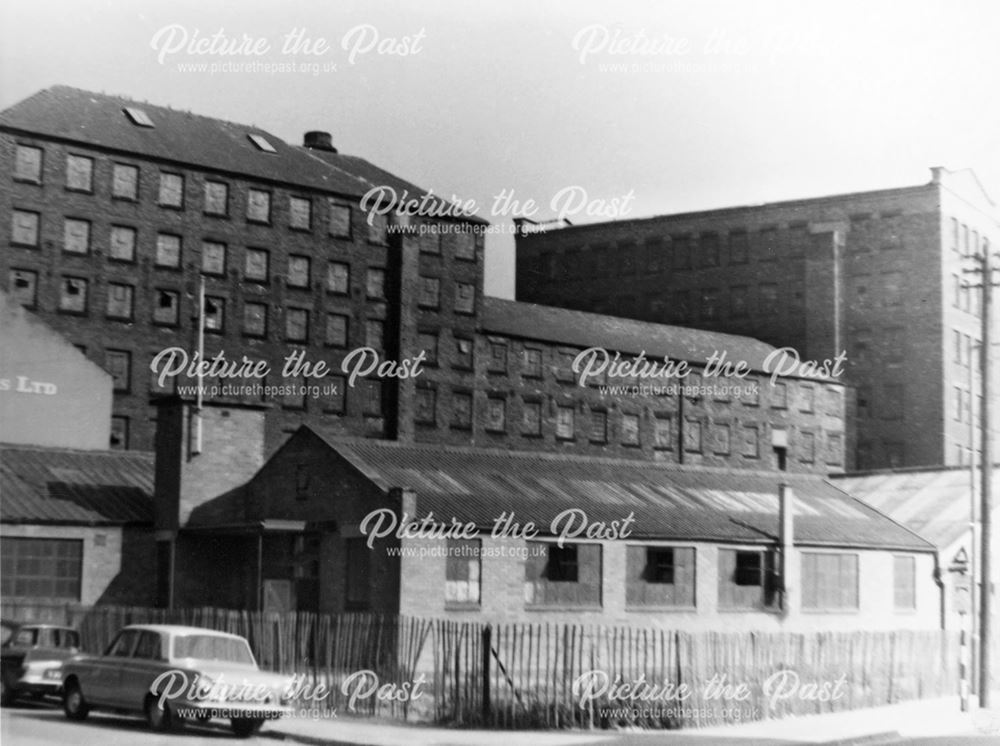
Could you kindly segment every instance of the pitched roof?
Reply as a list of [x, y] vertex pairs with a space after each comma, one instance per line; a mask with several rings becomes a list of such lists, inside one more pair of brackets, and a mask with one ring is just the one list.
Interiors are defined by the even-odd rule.
[[968, 531], [971, 511], [970, 478], [968, 467], [950, 468], [925, 468], [897, 471], [887, 471], [858, 474], [836, 475], [834, 483], [908, 527], [941, 549], [946, 548]]
[[115, 524], [134, 523], [153, 523], [153, 506], [154, 458], [152, 453], [129, 451], [89, 451], [7, 445], [0, 445], [0, 520], [5, 523]]
[[776, 348], [759, 340], [749, 337], [634, 320], [605, 315], [490, 297], [485, 297], [483, 304], [481, 323], [484, 331], [583, 348], [597, 347], [633, 355], [644, 352], [648, 358], [660, 359], [665, 356], [672, 360], [703, 364], [716, 352], [725, 352], [727, 362], [745, 361], [755, 371], [765, 370], [764, 361]]
[[533, 522], [539, 527], [550, 526], [557, 515], [570, 508], [583, 509], [589, 521], [621, 521], [634, 512], [633, 537], [742, 543], [772, 543], [778, 539], [778, 485], [789, 484], [795, 493], [795, 539], [797, 544], [905, 549], [930, 552], [934, 547], [911, 531], [816, 475], [704, 468], [661, 463], [472, 448], [410, 445], [365, 439], [323, 439], [335, 451], [383, 490], [404, 486], [415, 490], [419, 518], [430, 512], [441, 521], [473, 522], [480, 527], [491, 527], [502, 512], [513, 513], [517, 523]]
[[[371, 183], [349, 169], [331, 167], [302, 148], [287, 144], [276, 136], [258, 127], [225, 121], [135, 100], [58, 85], [40, 91], [0, 113], [0, 126], [16, 130], [194, 166], [327, 191], [358, 198], [371, 188]], [[127, 107], [143, 110], [155, 126], [147, 127], [136, 125], [123, 111]], [[260, 135], [274, 148], [275, 153], [265, 152], [252, 143], [248, 135]]]

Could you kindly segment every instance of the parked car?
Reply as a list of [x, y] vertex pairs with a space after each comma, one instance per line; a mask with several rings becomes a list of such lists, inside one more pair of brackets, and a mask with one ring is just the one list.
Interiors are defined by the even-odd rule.
[[93, 709], [142, 713], [153, 730], [170, 730], [180, 728], [188, 718], [205, 721], [215, 718], [229, 719], [234, 733], [242, 738], [256, 733], [265, 720], [276, 719], [292, 711], [287, 699], [291, 677], [260, 671], [246, 639], [240, 636], [201, 628], [169, 625], [130, 625], [120, 630], [102, 656], [76, 656], [63, 665], [64, 712], [69, 719], [82, 720]]
[[59, 693], [62, 682], [62, 662], [79, 653], [79, 633], [70, 627], [58, 625], [37, 623], [21, 623], [5, 620], [2, 623], [2, 641], [0, 645], [0, 704], [8, 705], [18, 697], [26, 694], [38, 698]]

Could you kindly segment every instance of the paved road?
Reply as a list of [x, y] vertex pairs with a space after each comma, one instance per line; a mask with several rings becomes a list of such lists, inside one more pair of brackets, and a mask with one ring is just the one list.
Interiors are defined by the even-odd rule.
[[0, 709], [0, 738], [4, 746], [52, 746], [59, 745], [88, 746], [93, 743], [102, 746], [190, 746], [259, 745], [275, 746], [280, 742], [264, 737], [238, 739], [219, 721], [219, 727], [186, 726], [182, 735], [155, 733], [139, 718], [100, 713], [93, 713], [83, 722], [73, 722], [66, 719], [60, 708], [53, 704], [20, 703], [10, 708]]

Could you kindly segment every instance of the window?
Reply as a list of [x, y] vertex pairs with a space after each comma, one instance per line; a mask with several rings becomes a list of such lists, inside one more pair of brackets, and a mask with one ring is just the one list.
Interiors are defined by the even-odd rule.
[[133, 303], [134, 291], [133, 287], [128, 285], [115, 283], [109, 283], [108, 288], [107, 307], [106, 311], [108, 318], [127, 320], [131, 320], [133, 316]]
[[684, 423], [684, 450], [688, 452], [702, 452], [702, 424], [700, 420], [689, 418], [685, 418]]
[[800, 411], [805, 412], [813, 412], [815, 407], [815, 388], [811, 385], [806, 384], [799, 387], [799, 392], [800, 396], [799, 407]]
[[22, 145], [17, 145], [16, 150], [15, 167], [14, 176], [16, 180], [27, 181], [40, 184], [42, 179], [42, 149], [37, 147]]
[[366, 539], [359, 537], [345, 538], [345, 608], [349, 610], [367, 610], [369, 606], [369, 591], [372, 586], [370, 562], [371, 554], [366, 545]]
[[127, 450], [129, 447], [129, 442], [130, 422], [128, 417], [124, 416], [112, 416], [111, 420], [111, 424], [109, 445], [112, 450]]
[[907, 555], [894, 555], [893, 560], [894, 610], [916, 610], [916, 578], [915, 557]]
[[66, 187], [71, 190], [89, 192], [93, 192], [93, 159], [89, 157], [68, 154], [66, 164]]
[[341, 294], [346, 294], [349, 292], [350, 274], [350, 268], [348, 264], [336, 261], [328, 263], [327, 280], [327, 290], [334, 293]]
[[758, 425], [742, 425], [742, 442], [741, 453], [746, 458], [756, 459], [760, 457], [760, 439], [759, 435], [760, 431]]
[[779, 311], [778, 300], [778, 285], [771, 283], [767, 283], [759, 285], [760, 303], [760, 314], [767, 316], [772, 316], [777, 315]]
[[490, 355], [488, 363], [488, 370], [491, 372], [502, 373], [506, 373], [507, 365], [507, 347], [505, 342], [494, 341], [490, 343]]
[[203, 209], [205, 214], [224, 216], [228, 214], [228, 185], [222, 182], [210, 181], [206, 180], [204, 187], [204, 205]]
[[376, 319], [368, 319], [365, 323], [365, 335], [366, 345], [376, 350], [382, 350], [384, 346], [384, 322]]
[[120, 226], [112, 226], [110, 235], [109, 258], [116, 260], [130, 262], [134, 262], [135, 258], [136, 238], [137, 234], [135, 228]]
[[689, 236], [672, 236], [673, 254], [673, 265], [674, 269], [689, 269], [691, 266], [691, 240]]
[[607, 442], [607, 412], [598, 410], [591, 410], [590, 415], [590, 443], [602, 444]]
[[271, 193], [261, 190], [251, 188], [248, 190], [246, 218], [248, 222], [253, 222], [265, 224], [269, 224], [271, 219]]
[[153, 128], [156, 126], [145, 111], [136, 107], [124, 107], [123, 111], [131, 122], [140, 127], [149, 128]]
[[327, 313], [326, 320], [325, 344], [334, 347], [346, 347], [348, 343], [349, 317], [346, 315], [338, 313]]
[[537, 436], [541, 435], [541, 403], [537, 401], [522, 401], [522, 434], [532, 436]]
[[747, 262], [749, 241], [747, 232], [734, 232], [729, 235], [729, 260], [730, 264], [741, 264]]
[[35, 212], [15, 209], [12, 214], [11, 229], [11, 243], [19, 245], [37, 247], [39, 242], [39, 233], [40, 215]]
[[813, 463], [815, 460], [815, 434], [810, 432], [800, 432], [798, 440], [799, 448], [799, 460], [804, 463]]
[[719, 548], [718, 552], [719, 566], [719, 607], [733, 609], [769, 609], [776, 608], [778, 603], [778, 586], [775, 567], [775, 552], [759, 550], [736, 550]]
[[370, 299], [384, 299], [386, 296], [385, 292], [386, 274], [385, 270], [381, 268], [368, 268], [366, 272], [366, 297]]
[[882, 274], [883, 294], [884, 304], [887, 306], [897, 306], [902, 304], [902, 274], [899, 272], [887, 272]]
[[225, 300], [222, 298], [209, 296], [205, 298], [204, 309], [204, 327], [206, 331], [211, 331], [220, 332], [224, 331], [225, 312]]
[[331, 237], [338, 238], [350, 239], [352, 234], [351, 227], [351, 206], [336, 202], [331, 198], [328, 203], [329, 209], [328, 233]]
[[328, 380], [326, 387], [328, 391], [324, 406], [324, 411], [334, 413], [343, 413], [346, 408], [346, 379], [342, 376], [337, 375], [327, 376]]
[[554, 543], [529, 541], [528, 546], [528, 557], [525, 563], [525, 600], [527, 606], [550, 606], [593, 607], [601, 605], [601, 546], [597, 544], [566, 544], [561, 547]]
[[445, 603], [449, 606], [479, 606], [481, 597], [481, 541], [477, 539], [456, 539], [448, 538], [447, 543], [446, 577], [445, 584]]
[[567, 440], [572, 440], [575, 436], [574, 430], [575, 411], [572, 406], [564, 405], [561, 405], [557, 407], [556, 439]]
[[168, 290], [156, 290], [156, 300], [153, 310], [153, 324], [162, 325], [174, 326], [178, 324], [179, 318], [179, 295], [177, 292]]
[[802, 567], [801, 588], [803, 609], [818, 610], [850, 610], [858, 608], [858, 556], [854, 554], [843, 554], [802, 552]]
[[207, 274], [216, 275], [224, 275], [226, 267], [226, 245], [222, 243], [211, 241], [204, 241], [202, 245], [202, 271]]
[[419, 238], [419, 248], [420, 252], [428, 254], [440, 255], [441, 251], [441, 234], [436, 230], [437, 226], [429, 222], [423, 224], [426, 228], [426, 232], [421, 232]]
[[839, 433], [828, 433], [826, 439], [825, 462], [830, 465], [841, 465], [843, 462], [843, 435]]
[[633, 446], [637, 446], [640, 444], [639, 437], [639, 423], [640, 425], [639, 415], [636, 414], [622, 413], [621, 438], [622, 445]]
[[248, 280], [267, 282], [269, 275], [269, 254], [268, 250], [248, 248], [245, 254], [244, 277]]
[[425, 356], [425, 360], [428, 365], [433, 366], [438, 365], [438, 343], [439, 337], [436, 331], [418, 332], [418, 351], [424, 352]]
[[304, 342], [308, 339], [309, 313], [306, 309], [288, 308], [286, 311], [286, 340], [297, 342]]
[[262, 135], [254, 133], [248, 133], [247, 137], [255, 147], [259, 150], [267, 153], [276, 154], [277, 152], [273, 145]]
[[388, 220], [385, 215], [369, 213], [366, 221], [368, 226], [367, 238], [368, 242], [381, 245], [386, 244]]
[[59, 311], [69, 313], [86, 313], [87, 309], [88, 280], [76, 277], [63, 277], [60, 286]]
[[246, 336], [262, 338], [266, 336], [267, 330], [268, 305], [261, 303], [245, 302], [243, 308], [243, 332]]
[[455, 234], [455, 258], [465, 260], [475, 260], [476, 256], [476, 235], [470, 231], [461, 231]]
[[525, 377], [540, 378], [542, 375], [542, 350], [531, 348], [523, 348], [523, 370], [522, 372]]
[[485, 426], [487, 431], [500, 432], [504, 432], [506, 428], [506, 399], [502, 397], [494, 396], [487, 397], [487, 416]]
[[703, 233], [700, 238], [700, 243], [701, 265], [704, 267], [715, 267], [719, 266], [720, 256], [719, 237], [717, 233]]
[[455, 356], [453, 362], [455, 368], [471, 370], [473, 367], [473, 355], [474, 345], [471, 339], [455, 337]]
[[669, 415], [656, 415], [654, 418], [654, 448], [661, 450], [671, 449], [672, 445], [672, 421]]
[[382, 382], [378, 380], [366, 380], [364, 383], [364, 415], [382, 417], [383, 411]]
[[180, 268], [181, 246], [181, 237], [176, 235], [159, 233], [157, 236], [155, 263], [158, 267]]
[[141, 631], [138, 637], [138, 641], [133, 656], [135, 658], [160, 661], [164, 660], [162, 653], [161, 642], [161, 636], [159, 633], [150, 631]]
[[138, 200], [139, 173], [137, 166], [115, 163], [113, 164], [112, 179], [112, 195], [114, 198], [134, 201]]
[[626, 606], [668, 606], [695, 607], [695, 549], [683, 547], [657, 547], [629, 545], [627, 549]]
[[117, 350], [107, 350], [106, 355], [106, 369], [112, 375], [113, 381], [113, 389], [117, 392], [127, 392], [130, 390], [131, 378], [131, 353], [127, 351]]
[[159, 184], [158, 201], [159, 205], [166, 207], [182, 208], [184, 204], [184, 177], [179, 174], [161, 172]]
[[289, 202], [289, 227], [298, 230], [311, 230], [311, 200], [307, 198], [297, 197], [292, 196]]
[[475, 299], [475, 286], [470, 283], [462, 283], [460, 282], [456, 284], [456, 294], [454, 310], [459, 313], [465, 313], [470, 314], [474, 313]]
[[289, 287], [298, 288], [308, 288], [310, 284], [311, 266], [311, 261], [309, 257], [296, 255], [289, 255], [288, 266], [287, 283]]
[[83, 557], [83, 540], [5, 537], [0, 547], [0, 582], [4, 598], [58, 599], [65, 601], [80, 601]]
[[64, 243], [63, 250], [68, 253], [85, 254], [89, 253], [90, 247], [90, 229], [91, 225], [89, 221], [80, 219], [66, 218], [64, 222]]
[[436, 391], [432, 388], [420, 386], [416, 390], [415, 417], [415, 421], [420, 424], [429, 425], [436, 425]]
[[468, 393], [453, 392], [452, 397], [452, 414], [451, 427], [458, 429], [467, 429], [471, 428], [472, 414], [472, 395]]
[[730, 313], [733, 318], [744, 318], [749, 315], [748, 294], [749, 291], [747, 286], [733, 286], [730, 292]]
[[731, 451], [731, 425], [722, 423], [714, 423], [712, 426], [712, 445], [713, 453], [720, 455], [729, 455]]
[[10, 281], [9, 286], [11, 295], [17, 304], [31, 308], [34, 308], [37, 304], [38, 279], [37, 272], [30, 270], [16, 269], [12, 269], [10, 275]]
[[757, 380], [752, 377], [747, 377], [743, 379], [743, 392], [740, 400], [745, 406], [756, 407], [760, 405], [760, 387]]
[[421, 276], [418, 302], [421, 307], [434, 308], [439, 308], [440, 304], [440, 279], [432, 277], [427, 277]]
[[776, 381], [771, 388], [771, 407], [777, 409], [786, 409], [788, 401], [788, 387], [786, 382]]
[[719, 318], [719, 293], [717, 289], [711, 288], [706, 288], [701, 291], [701, 315], [703, 319], [708, 320]]

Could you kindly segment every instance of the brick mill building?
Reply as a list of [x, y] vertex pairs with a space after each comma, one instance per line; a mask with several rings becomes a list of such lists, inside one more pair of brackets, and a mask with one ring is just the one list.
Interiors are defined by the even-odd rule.
[[517, 243], [517, 299], [749, 336], [780, 346], [793, 346], [806, 359], [824, 359], [847, 351], [847, 381], [855, 386], [857, 399], [857, 440], [849, 457], [860, 468], [969, 463], [971, 417], [977, 417], [977, 344], [980, 337], [979, 291], [963, 287], [971, 256], [1000, 241], [997, 209], [972, 172], [934, 168], [931, 182], [917, 186], [579, 226], [522, 223]]

